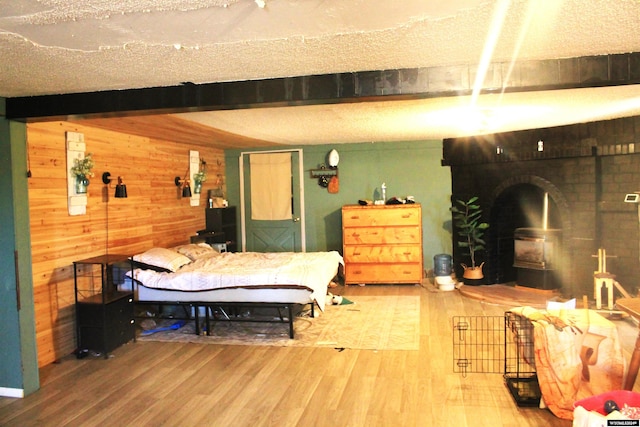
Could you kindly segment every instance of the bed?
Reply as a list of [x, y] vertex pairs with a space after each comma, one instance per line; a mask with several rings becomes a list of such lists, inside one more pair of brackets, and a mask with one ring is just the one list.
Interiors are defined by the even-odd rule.
[[[127, 275], [134, 280], [125, 281], [121, 286], [133, 290], [136, 304], [178, 305], [191, 310], [196, 322], [196, 333], [200, 333], [200, 313], [204, 311], [206, 330], [210, 330], [210, 315], [214, 308], [224, 313], [224, 320], [234, 320], [223, 310], [227, 308], [276, 308], [278, 313], [276, 321], [289, 323], [289, 338], [294, 338], [293, 307], [311, 305], [311, 316], [315, 316], [314, 306], [324, 311], [328, 285], [334, 279], [343, 263], [341, 255], [337, 251], [297, 253], [290, 252], [272, 253], [240, 252], [219, 252], [205, 243], [198, 243], [169, 248], [153, 248], [131, 258], [131, 268]], [[252, 321], [265, 321], [241, 318], [235, 320]]]

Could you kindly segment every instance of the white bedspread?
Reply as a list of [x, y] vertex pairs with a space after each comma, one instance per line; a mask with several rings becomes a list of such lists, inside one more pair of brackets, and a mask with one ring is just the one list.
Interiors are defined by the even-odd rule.
[[254, 252], [236, 253], [228, 252], [200, 258], [182, 267], [176, 273], [164, 273], [140, 269], [134, 269], [134, 278], [147, 287], [162, 289], [186, 291], [198, 291], [229, 288], [243, 288], [273, 286], [288, 286], [309, 288], [312, 292], [311, 298], [316, 301], [320, 309], [324, 310], [327, 286], [337, 273], [339, 264], [344, 264], [341, 255], [336, 251], [322, 252], [294, 253], [290, 252], [272, 253], [258, 253]]

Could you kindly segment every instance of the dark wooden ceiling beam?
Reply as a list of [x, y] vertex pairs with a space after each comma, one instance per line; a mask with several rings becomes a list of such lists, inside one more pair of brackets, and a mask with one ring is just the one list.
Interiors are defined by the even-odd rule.
[[[10, 98], [6, 99], [6, 118], [28, 121], [58, 120], [152, 114], [284, 106], [343, 103], [445, 97], [471, 94], [478, 70], [475, 65], [356, 72], [244, 81], [201, 84], [186, 83], [177, 86]], [[507, 62], [490, 64], [481, 87], [480, 93], [516, 92], [640, 84], [640, 53], [632, 53], [559, 59], [523, 61], [511, 66]]]

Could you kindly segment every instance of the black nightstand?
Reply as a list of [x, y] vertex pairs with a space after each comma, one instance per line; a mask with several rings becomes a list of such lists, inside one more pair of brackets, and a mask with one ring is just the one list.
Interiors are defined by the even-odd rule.
[[118, 291], [113, 279], [113, 265], [128, 260], [128, 255], [116, 255], [108, 254], [85, 259], [74, 262], [74, 276], [76, 307], [77, 350], [76, 354], [79, 358], [85, 356], [88, 350], [92, 350], [103, 353], [106, 359], [111, 351], [123, 344], [135, 339], [134, 303], [132, 291]]
[[216, 233], [223, 233], [225, 237], [224, 242], [213, 242], [216, 243], [226, 243], [226, 250], [230, 252], [236, 252], [238, 247], [237, 242], [236, 208], [232, 206], [222, 208], [205, 208], [206, 228], [207, 231]]

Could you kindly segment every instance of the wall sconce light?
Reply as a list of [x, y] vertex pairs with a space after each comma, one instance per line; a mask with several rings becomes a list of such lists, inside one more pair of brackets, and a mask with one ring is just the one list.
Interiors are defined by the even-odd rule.
[[178, 176], [176, 176], [174, 181], [176, 186], [178, 187], [182, 187], [182, 197], [184, 198], [188, 198], [192, 197], [192, 194], [189, 179], [185, 178], [186, 179], [182, 179]]
[[[127, 192], [126, 185], [124, 184], [122, 176], [118, 176], [118, 182], [115, 187], [115, 191], [114, 198], [127, 198]], [[112, 180], [111, 176], [109, 172], [104, 172], [102, 176], [102, 180], [104, 184], [109, 185]]]

